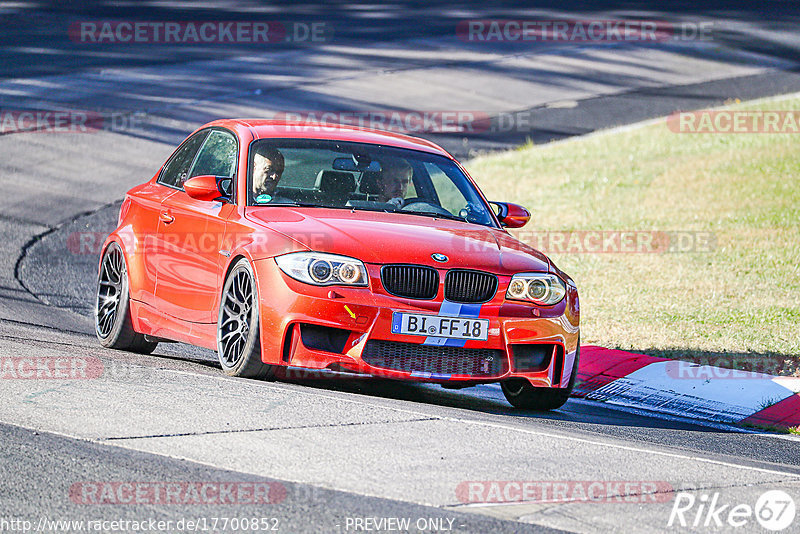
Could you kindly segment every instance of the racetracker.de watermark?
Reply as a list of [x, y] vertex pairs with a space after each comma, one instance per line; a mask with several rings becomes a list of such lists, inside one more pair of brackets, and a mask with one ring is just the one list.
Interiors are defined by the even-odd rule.
[[332, 40], [332, 26], [326, 22], [238, 21], [139, 21], [108, 20], [104, 21], [86, 21], [74, 22], [69, 26], [68, 35], [73, 42], [95, 44], [179, 44], [183, 45], [204, 44], [264, 44], [287, 43], [324, 43]]
[[469, 504], [482, 503], [554, 503], [577, 502], [608, 503], [628, 503], [635, 504], [668, 502], [672, 499], [673, 486], [666, 481], [614, 481], [592, 480], [554, 481], [463, 481], [456, 487], [456, 496], [460, 502]]
[[[219, 254], [222, 249], [230, 249], [231, 243], [248, 242], [250, 251], [255, 253], [262, 252], [271, 252], [278, 242], [286, 244], [287, 239], [291, 240], [288, 245], [294, 244], [298, 250], [307, 250], [300, 242], [316, 250], [328, 249], [333, 246], [333, 234], [321, 232], [287, 232], [279, 236], [262, 233], [244, 233], [238, 236], [232, 233], [163, 231], [165, 232], [138, 233], [135, 240], [126, 234], [119, 236], [129, 250], [145, 254], [187, 252], [200, 255]], [[66, 246], [70, 253], [76, 255], [98, 255], [101, 251], [108, 234], [103, 232], [83, 231], [70, 233], [66, 239]]]
[[0, 356], [0, 380], [72, 380], [95, 379], [99, 378], [103, 375], [104, 369], [102, 361], [96, 357], [74, 356], [36, 357], [26, 356], [14, 357]]
[[800, 367], [800, 358], [787, 356], [730, 355], [721, 355], [717, 356], [699, 357], [686, 356], [679, 360], [673, 360], [665, 362], [665, 370], [668, 377], [676, 379], [699, 380], [771, 380], [776, 376], [788, 376], [797, 372]]
[[522, 230], [514, 232], [515, 237], [521, 242], [545, 253], [558, 254], [651, 254], [702, 252], [703, 253], [712, 252], [716, 246], [716, 235], [712, 232], [684, 231], [620, 230], [531, 231]]
[[668, 129], [674, 133], [750, 134], [800, 134], [800, 111], [774, 110], [749, 111], [745, 110], [698, 110], [700, 111], [678, 112], [668, 115], [667, 122]]
[[276, 482], [235, 482], [199, 481], [155, 482], [133, 481], [124, 482], [118, 481], [96, 481], [92, 482], [76, 482], [69, 488], [69, 498], [73, 503], [82, 505], [257, 505], [278, 504], [286, 500], [287, 490], [283, 484]]
[[598, 19], [575, 20], [485, 19], [461, 20], [456, 27], [456, 35], [460, 40], [473, 43], [490, 42], [544, 42], [567, 43], [652, 42], [683, 41], [713, 41], [714, 23], [709, 21], [696, 22], [686, 21], [677, 23], [648, 20], [620, 20]]
[[[530, 231], [514, 231], [517, 242], [504, 243], [505, 247], [527, 250], [531, 247], [545, 253], [570, 254], [656, 254], [679, 253], [709, 253], [715, 250], [717, 240], [714, 232], [683, 231], [621, 230]], [[334, 241], [334, 235], [323, 232], [291, 232], [279, 237], [271, 237], [267, 234], [243, 234], [239, 240], [234, 234], [206, 232], [164, 232], [138, 235], [136, 242], [128, 242], [129, 249], [147, 253], [184, 251], [199, 254], [215, 254], [230, 244], [241, 240], [250, 242], [251, 250], [269, 252], [273, 248], [275, 240], [290, 238], [296, 243], [303, 243], [314, 249], [322, 250], [331, 247]], [[73, 255], [98, 255], [108, 235], [102, 232], [82, 231], [69, 233], [66, 240], [66, 247]], [[453, 252], [476, 252], [496, 247], [496, 242], [489, 236], [467, 238], [454, 234], [450, 248]]]
[[527, 110], [511, 111], [469, 110], [393, 110], [389, 109], [355, 110], [305, 110], [283, 111], [274, 114], [272, 119], [290, 122], [286, 127], [290, 131], [301, 133], [336, 132], [340, 125], [374, 129], [405, 134], [456, 134], [467, 136], [488, 133], [529, 133], [535, 130], [541, 113], [539, 108]]
[[0, 135], [29, 132], [58, 134], [93, 133], [104, 131], [119, 132], [130, 131], [139, 126], [140, 115], [130, 113], [103, 113], [85, 110], [20, 110], [0, 109]]
[[492, 129], [493, 120], [487, 112], [471, 110], [355, 110], [351, 111], [297, 111], [277, 112], [272, 119], [290, 122], [287, 127], [290, 131], [307, 132], [317, 132], [336, 131], [335, 125], [353, 126], [407, 134], [414, 133], [458, 133], [465, 134], [486, 132]]

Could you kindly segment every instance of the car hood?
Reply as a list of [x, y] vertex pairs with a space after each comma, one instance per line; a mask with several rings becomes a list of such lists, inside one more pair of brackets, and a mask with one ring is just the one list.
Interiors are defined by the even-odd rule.
[[[372, 264], [409, 263], [449, 268], [458, 267], [477, 269], [502, 274], [526, 271], [548, 272], [550, 265], [548, 258], [536, 249], [526, 245], [504, 231], [474, 224], [415, 215], [319, 208], [270, 207], [248, 207], [244, 215], [252, 222], [283, 234], [312, 250], [349, 256]], [[445, 254], [449, 259], [444, 264], [431, 259], [434, 253]]]

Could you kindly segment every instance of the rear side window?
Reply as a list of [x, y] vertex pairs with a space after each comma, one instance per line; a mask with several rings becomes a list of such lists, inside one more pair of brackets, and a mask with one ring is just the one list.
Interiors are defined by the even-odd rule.
[[214, 130], [209, 134], [198, 155], [191, 171], [189, 177], [204, 175], [223, 176], [229, 178], [233, 178], [235, 173], [237, 158], [237, 144], [233, 135], [224, 131]]
[[183, 183], [188, 177], [188, 173], [200, 148], [209, 132], [203, 131], [195, 134], [184, 142], [173, 155], [164, 168], [158, 182], [173, 187], [182, 188]]

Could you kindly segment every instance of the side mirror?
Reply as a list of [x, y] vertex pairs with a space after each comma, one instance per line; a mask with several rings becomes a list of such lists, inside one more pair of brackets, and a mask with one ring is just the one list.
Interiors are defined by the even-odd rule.
[[[229, 192], [231, 179], [226, 177], [218, 177], [210, 175], [199, 175], [186, 180], [183, 185], [186, 192], [191, 198], [207, 201], [213, 201], [221, 197], [229, 197]], [[228, 184], [226, 189], [225, 185], [226, 180]]]
[[531, 217], [531, 213], [525, 208], [517, 204], [502, 202], [490, 202], [491, 205], [496, 208], [495, 212], [502, 226], [509, 228], [519, 228], [528, 223]]

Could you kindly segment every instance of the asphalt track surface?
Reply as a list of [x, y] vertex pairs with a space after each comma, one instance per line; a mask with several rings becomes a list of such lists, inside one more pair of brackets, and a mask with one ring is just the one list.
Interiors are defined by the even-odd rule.
[[[753, 505], [764, 490], [781, 489], [800, 500], [800, 455], [796, 439], [623, 411], [575, 399], [556, 412], [544, 414], [511, 410], [496, 385], [452, 391], [432, 386], [337, 378], [266, 383], [223, 377], [212, 352], [174, 344], [161, 345], [152, 357], [105, 350], [93, 339], [90, 315], [97, 251], [80, 236], [103, 236], [114, 226], [119, 199], [129, 187], [150, 177], [186, 133], [211, 118], [303, 109], [325, 110], [420, 109], [482, 110], [494, 118], [522, 113], [533, 126], [506, 131], [427, 135], [459, 156], [569, 136], [723, 102], [799, 91], [797, 26], [799, 9], [791, 2], [737, 3], [599, 3], [553, 2], [521, 7], [483, 2], [460, 4], [458, 9], [427, 2], [382, 6], [236, 3], [114, 5], [98, 2], [0, 5], [0, 110], [81, 108], [135, 119], [123, 127], [84, 134], [13, 133], [0, 136], [0, 183], [8, 193], [0, 202], [0, 346], [5, 357], [75, 356], [102, 366], [102, 374], [93, 380], [3, 380], [0, 389], [0, 519], [125, 520], [256, 517], [277, 518], [280, 532], [356, 532], [354, 519], [404, 517], [432, 532], [448, 527], [457, 532], [579, 531], [683, 531], [667, 524], [676, 493], [684, 488], [697, 497], [719, 493], [721, 503]], [[473, 45], [450, 37], [458, 21], [470, 18], [538, 18], [633, 18], [682, 22], [713, 21], [717, 30], [712, 43], [671, 43], [657, 46]], [[65, 36], [70, 23], [85, 20], [238, 20], [254, 18], [330, 25], [332, 40], [318, 45], [284, 43], [266, 50], [252, 46], [103, 46], [75, 43]], [[270, 505], [78, 504], [69, 495], [75, 484], [109, 482], [203, 482], [280, 483], [285, 498]], [[666, 489], [657, 502], [633, 498], [627, 503], [506, 503], [502, 505], [467, 505], [456, 490], [466, 481], [657, 481]], [[714, 531], [761, 531], [753, 519], [745, 526]]]

